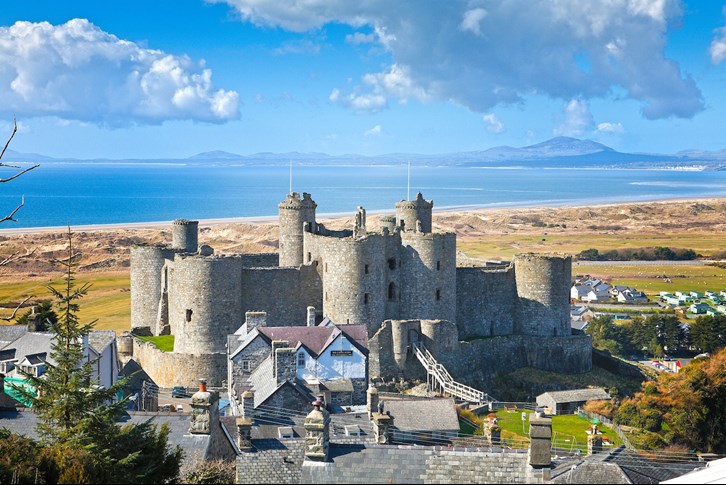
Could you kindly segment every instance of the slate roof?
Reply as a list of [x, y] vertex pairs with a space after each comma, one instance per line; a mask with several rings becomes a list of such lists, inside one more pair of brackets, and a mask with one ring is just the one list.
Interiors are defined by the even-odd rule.
[[27, 355], [25, 357], [29, 364], [34, 365], [43, 364], [46, 360], [46, 354], [44, 351], [43, 353], [39, 353], [35, 354]]
[[553, 469], [551, 473], [551, 480], [556, 483], [615, 483], [656, 484], [682, 475], [705, 464], [696, 462], [670, 462], [658, 460], [652, 460], [622, 446], [608, 453], [599, 453], [573, 462], [569, 462]]
[[690, 472], [684, 475], [668, 480], [661, 482], [664, 483], [691, 484], [725, 483], [726, 483], [726, 458], [712, 461], [707, 463], [705, 467]]
[[557, 403], [580, 402], [590, 400], [599, 400], [610, 399], [609, 395], [603, 388], [594, 388], [590, 389], [581, 389], [562, 391], [555, 391], [547, 392], [537, 396], [538, 401], [540, 397], [548, 396]]
[[459, 423], [454, 400], [450, 398], [445, 399], [389, 400], [381, 399], [384, 403], [384, 412], [389, 413], [394, 419], [394, 426], [401, 431], [459, 431]]
[[13, 360], [15, 359], [16, 351], [16, 349], [6, 349], [4, 350], [0, 350], [0, 361]]
[[320, 326], [310, 327], [306, 326], [292, 327], [257, 327], [258, 332], [269, 341], [278, 340], [288, 341], [292, 347], [297, 347], [299, 344], [304, 346], [316, 358], [342, 333], [362, 352], [367, 355], [368, 351], [367, 330], [364, 325], [344, 325], [345, 329], [332, 325], [330, 326]]
[[271, 356], [263, 361], [251, 374], [249, 379], [254, 391], [254, 406], [256, 407], [260, 405], [280, 387], [273, 372], [273, 360]]
[[0, 325], [0, 348], [2, 348], [8, 344], [16, 340], [26, 333], [27, 333], [27, 326], [23, 325]]
[[112, 343], [116, 338], [116, 332], [112, 330], [93, 330], [89, 332], [89, 343], [98, 353], [102, 353], [106, 347]]
[[5, 346], [2, 350], [6, 350], [15, 349], [15, 357], [18, 361], [22, 361], [27, 356], [47, 353], [46, 361], [51, 364], [56, 364], [50, 357], [52, 334], [48, 333], [34, 332], [27, 332], [19, 338]]

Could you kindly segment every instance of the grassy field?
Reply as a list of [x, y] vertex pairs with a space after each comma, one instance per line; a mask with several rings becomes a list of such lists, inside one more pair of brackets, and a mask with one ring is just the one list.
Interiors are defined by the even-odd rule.
[[[695, 266], [660, 265], [656, 266], [637, 265], [629, 266], [597, 266], [585, 264], [581, 265], [573, 265], [573, 274], [589, 274], [593, 276], [610, 279], [613, 284], [631, 286], [646, 292], [649, 296], [658, 295], [660, 291], [688, 291], [693, 290], [703, 292], [710, 289], [715, 291], [726, 290], [726, 269], [708, 265]], [[666, 275], [670, 278], [671, 283], [666, 282], [661, 276]]]
[[[130, 279], [128, 271], [103, 273], [82, 274], [78, 276], [77, 283], [91, 282], [92, 284], [86, 296], [81, 299], [79, 317], [83, 323], [97, 319], [95, 329], [110, 329], [118, 332], [130, 329]], [[33, 296], [33, 300], [52, 300], [52, 296], [47, 288], [49, 284], [61, 290], [63, 283], [62, 278], [51, 279], [39, 277], [15, 278], [4, 277], [0, 285], [0, 300], [6, 308], [0, 308], [0, 316], [6, 317], [11, 315], [16, 305], [29, 296]], [[27, 310], [20, 309], [18, 316]]]
[[[553, 416], [552, 424], [553, 428], [553, 441], [558, 448], [569, 448], [573, 451], [579, 448], [583, 454], [587, 449], [587, 435], [586, 430], [591, 423], [587, 420], [576, 415]], [[503, 409], [496, 412], [498, 423], [502, 430], [502, 438], [509, 440], [512, 447], [519, 448], [524, 448], [528, 447], [529, 419], [533, 412], [520, 410], [512, 412]], [[601, 431], [615, 447], [619, 446], [622, 442], [618, 435], [610, 428], [601, 424], [597, 426]], [[523, 423], [521, 417], [523, 411], [526, 418]], [[482, 415], [481, 420], [486, 420]]]
[[573, 255], [590, 248], [595, 248], [601, 252], [612, 249], [653, 247], [657, 246], [692, 249], [698, 253], [707, 256], [726, 249], [722, 233], [638, 234], [618, 234], [616, 230], [609, 234], [549, 234], [544, 227], [542, 233], [534, 235], [511, 234], [492, 236], [484, 236], [475, 240], [459, 240], [456, 247], [469, 257], [487, 259], [511, 259], [516, 253], [527, 252], [559, 252]]

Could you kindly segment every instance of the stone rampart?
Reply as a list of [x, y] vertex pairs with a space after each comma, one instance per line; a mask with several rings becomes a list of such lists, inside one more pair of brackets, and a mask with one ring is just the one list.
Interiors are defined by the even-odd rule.
[[209, 386], [214, 387], [222, 387], [227, 375], [227, 357], [225, 353], [187, 354], [172, 352], [163, 352], [152, 344], [134, 338], [133, 349], [134, 358], [159, 387], [183, 386], [193, 388], [199, 386], [199, 379], [206, 378]]
[[497, 335], [509, 335], [514, 333], [515, 304], [517, 299], [514, 269], [512, 266], [506, 268], [457, 268], [456, 273], [456, 317], [459, 333], [459, 338], [464, 339]]

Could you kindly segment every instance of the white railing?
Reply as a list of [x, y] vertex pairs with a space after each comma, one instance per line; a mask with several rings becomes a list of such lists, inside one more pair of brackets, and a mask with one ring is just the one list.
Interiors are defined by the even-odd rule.
[[483, 392], [455, 381], [443, 365], [437, 362], [430, 352], [420, 342], [412, 345], [417, 358], [427, 371], [427, 379], [430, 388], [435, 383], [442, 392], [466, 401], [474, 403], [487, 403], [495, 401], [489, 396]]

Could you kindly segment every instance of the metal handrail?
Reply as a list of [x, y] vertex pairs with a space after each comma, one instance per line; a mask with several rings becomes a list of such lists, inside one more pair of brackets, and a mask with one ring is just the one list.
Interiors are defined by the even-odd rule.
[[442, 364], [438, 363], [431, 353], [420, 343], [412, 344], [412, 346], [419, 361], [424, 367], [429, 375], [433, 376], [437, 380], [443, 391], [447, 393], [468, 401], [479, 403], [491, 402], [492, 400], [487, 394], [471, 387], [455, 381], [449, 372]]

